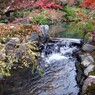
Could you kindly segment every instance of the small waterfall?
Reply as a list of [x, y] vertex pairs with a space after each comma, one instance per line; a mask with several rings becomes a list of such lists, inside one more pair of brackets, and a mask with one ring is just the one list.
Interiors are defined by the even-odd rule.
[[43, 74], [44, 75], [40, 76], [37, 71], [36, 73], [32, 75], [31, 72], [31, 68], [29, 69], [24, 69], [26, 70], [21, 72], [17, 74], [16, 74], [11, 77], [6, 81], [7, 85], [5, 86], [6, 90], [4, 91], [4, 95], [79, 95], [80, 88], [79, 87], [76, 80], [77, 72], [76, 73], [76, 68], [75, 64], [77, 64], [77, 60], [76, 55], [80, 48], [81, 42], [79, 39], [55, 39], [50, 42], [46, 43], [45, 42], [44, 49], [42, 51], [41, 55], [42, 61], [41, 59], [39, 66], [40, 64], [43, 69]]
[[78, 64], [76, 63], [77, 61], [76, 56], [75, 56], [79, 50], [80, 42], [80, 40], [76, 39], [57, 39], [45, 44], [43, 51], [41, 57], [42, 55], [42, 59], [41, 63], [43, 68], [44, 73], [43, 75], [36, 84], [36, 87], [31, 89], [31, 95], [78, 95], [80, 89], [79, 89], [76, 79], [76, 74], [77, 76], [75, 64]]

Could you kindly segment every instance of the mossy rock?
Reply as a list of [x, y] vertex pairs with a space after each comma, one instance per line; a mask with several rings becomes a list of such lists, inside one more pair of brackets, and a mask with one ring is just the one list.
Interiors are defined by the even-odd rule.
[[93, 70], [94, 71], [89, 72], [88, 75], [95, 75], [95, 66]]
[[84, 95], [95, 95], [95, 84], [90, 84], [87, 88], [84, 93]]

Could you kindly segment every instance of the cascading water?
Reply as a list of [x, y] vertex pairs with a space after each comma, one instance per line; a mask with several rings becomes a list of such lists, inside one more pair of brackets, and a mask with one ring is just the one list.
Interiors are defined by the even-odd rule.
[[78, 95], [79, 91], [79, 88], [77, 84], [76, 78], [77, 72], [76, 74], [76, 69], [75, 65], [77, 61], [76, 57], [74, 56], [79, 49], [78, 47], [80, 43], [80, 40], [70, 39], [57, 39], [59, 40], [55, 40], [49, 43], [46, 43], [44, 47], [44, 49], [42, 53], [42, 60], [41, 64], [45, 66], [42, 66], [43, 68], [44, 73], [42, 77], [37, 82], [35, 87], [33, 88], [31, 88], [31, 95]]
[[38, 74], [37, 73], [33, 75], [31, 73], [31, 69], [29, 69], [26, 71], [15, 75], [10, 77], [6, 82], [7, 85], [4, 87], [6, 87], [6, 91], [4, 91], [4, 95], [78, 95], [80, 89], [79, 88], [76, 80], [76, 76], [77, 76], [75, 64], [77, 64], [77, 60], [76, 55], [79, 50], [79, 47], [81, 43], [80, 40], [72, 39], [57, 39], [47, 43], [44, 46], [44, 48], [41, 54], [42, 59], [40, 63], [40, 64], [43, 69], [43, 75], [41, 76]]

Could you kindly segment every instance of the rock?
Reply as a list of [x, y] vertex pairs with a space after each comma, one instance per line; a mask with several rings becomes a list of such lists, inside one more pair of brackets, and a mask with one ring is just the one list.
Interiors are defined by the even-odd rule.
[[84, 71], [84, 73], [87, 77], [88, 75], [92, 70], [93, 72], [94, 66], [92, 63], [91, 65], [89, 65]]
[[81, 57], [82, 61], [81, 64], [85, 67], [89, 66], [91, 63], [94, 63], [94, 60], [92, 56], [88, 54], [89, 55], [84, 55]]
[[40, 25], [40, 29], [41, 31], [43, 36], [48, 36], [49, 34], [49, 26], [47, 25]]
[[49, 26], [47, 25], [40, 25], [41, 37], [41, 39], [44, 43], [49, 37]]
[[[90, 86], [91, 87], [92, 83], [95, 84], [95, 76], [90, 76], [85, 80], [82, 88], [83, 93], [87, 90], [88, 87]], [[89, 95], [92, 95], [92, 94], [89, 94]], [[95, 93], [93, 94], [94, 95]], [[84, 94], [83, 95], [84, 95]], [[88, 94], [87, 94], [88, 95]]]
[[92, 42], [93, 38], [94, 37], [89, 37], [88, 41], [89, 43]]
[[34, 31], [35, 32], [31, 32], [33, 33], [26, 39], [29, 41], [38, 41], [39, 39], [38, 33]]
[[28, 48], [26, 44], [24, 43], [22, 44], [21, 44], [16, 52], [16, 57], [17, 59], [21, 59], [24, 53], [24, 51], [28, 50]]
[[83, 54], [79, 55], [80, 59], [81, 57], [81, 62], [85, 60], [84, 59], [88, 56], [90, 56], [90, 54], [89, 53]]
[[16, 29], [16, 27], [14, 26], [10, 26], [10, 29]]
[[14, 21], [13, 24], [30, 24], [30, 20], [26, 18], [16, 21]]
[[90, 44], [86, 44], [84, 45], [83, 45], [82, 49], [83, 51], [92, 52], [95, 50], [95, 46], [94, 46]]
[[4, 25], [6, 23], [0, 23], [0, 25]]
[[2, 38], [2, 43], [6, 43], [10, 40], [8, 38]]
[[15, 48], [16, 44], [20, 44], [20, 39], [18, 38], [12, 38], [8, 40], [10, 41], [6, 43], [6, 52], [7, 56], [13, 56], [15, 52]]
[[80, 84], [80, 82], [82, 78], [83, 71], [82, 70], [81, 64], [79, 62], [76, 64], [77, 74], [76, 78], [78, 83]]
[[9, 12], [7, 11], [9, 10], [11, 6], [7, 6], [7, 8], [3, 10], [3, 13]]
[[15, 46], [16, 44], [20, 44], [20, 42], [21, 42], [19, 38], [10, 38], [9, 43], [8, 41], [7, 45]]
[[1, 73], [0, 75], [0, 80], [4, 79], [3, 78], [3, 75]]

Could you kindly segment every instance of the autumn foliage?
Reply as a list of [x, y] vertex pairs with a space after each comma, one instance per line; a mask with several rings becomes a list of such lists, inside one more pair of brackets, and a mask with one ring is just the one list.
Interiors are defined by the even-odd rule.
[[46, 8], [57, 8], [61, 9], [62, 7], [58, 4], [55, 3], [55, 0], [14, 0], [14, 1], [9, 3], [10, 7], [10, 9], [25, 9], [30, 7], [37, 8], [43, 8], [41, 9]]
[[84, 0], [82, 4], [79, 6], [82, 6], [88, 8], [95, 8], [95, 0]]
[[38, 0], [34, 5], [34, 6], [42, 8], [61, 8], [59, 9], [63, 8], [58, 4], [55, 3], [55, 0], [50, 0], [52, 1], [46, 0]]

